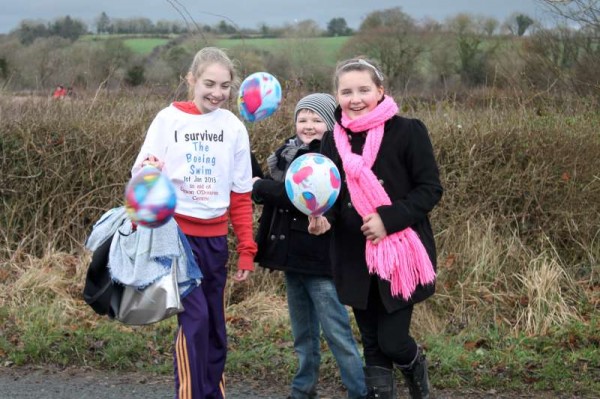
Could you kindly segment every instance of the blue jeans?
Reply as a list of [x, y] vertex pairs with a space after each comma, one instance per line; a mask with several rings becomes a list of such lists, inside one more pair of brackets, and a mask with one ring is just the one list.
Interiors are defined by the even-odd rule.
[[347, 310], [339, 301], [332, 278], [285, 272], [287, 291], [288, 305], [294, 342], [294, 348], [299, 360], [299, 368], [292, 382], [292, 399], [299, 399], [318, 398], [316, 389], [319, 377], [320, 356], [320, 331], [322, 327], [324, 336], [338, 365], [342, 381], [348, 391], [348, 398], [364, 398], [367, 393], [364, 376], [362, 360], [352, 333]]

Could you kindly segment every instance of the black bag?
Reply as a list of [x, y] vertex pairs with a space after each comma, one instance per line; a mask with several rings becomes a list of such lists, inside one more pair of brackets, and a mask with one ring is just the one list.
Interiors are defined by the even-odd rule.
[[111, 319], [115, 319], [129, 325], [141, 325], [154, 323], [175, 315], [184, 310], [179, 294], [177, 282], [177, 259], [173, 260], [171, 273], [159, 279], [141, 291], [134, 287], [121, 284], [112, 280], [108, 266], [111, 243], [114, 236], [111, 236], [94, 251], [86, 276], [83, 297], [86, 303], [99, 315], [106, 315]]
[[83, 291], [83, 297], [86, 303], [99, 315], [107, 315], [111, 318], [114, 318], [118, 311], [119, 298], [121, 297], [123, 286], [112, 281], [108, 267], [109, 253], [112, 240], [112, 235], [94, 251], [92, 257], [86, 276], [85, 285]]

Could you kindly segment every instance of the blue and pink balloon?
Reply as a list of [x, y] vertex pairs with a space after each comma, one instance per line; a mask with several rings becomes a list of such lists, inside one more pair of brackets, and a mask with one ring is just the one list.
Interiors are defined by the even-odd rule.
[[315, 216], [320, 216], [332, 207], [338, 197], [341, 185], [341, 180], [339, 171], [336, 165], [330, 159], [323, 155], [314, 153], [309, 153], [296, 158], [290, 165], [286, 173], [285, 180], [285, 187], [287, 196], [296, 208], [306, 215]]
[[174, 186], [167, 177], [162, 174], [160, 170], [152, 166], [146, 166], [139, 171], [128, 183], [125, 190], [125, 208], [128, 215], [132, 221], [139, 225], [151, 228], [155, 228], [161, 226], [169, 221], [174, 214], [177, 200]]
[[280, 83], [274, 76], [266, 72], [256, 72], [245, 78], [240, 87], [237, 101], [240, 114], [244, 119], [250, 122], [254, 122], [262, 120], [272, 115], [280, 107], [282, 96], [282, 92]]

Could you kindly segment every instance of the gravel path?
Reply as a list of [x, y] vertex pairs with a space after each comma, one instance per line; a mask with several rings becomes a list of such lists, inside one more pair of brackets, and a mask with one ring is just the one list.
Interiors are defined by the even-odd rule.
[[[30, 367], [26, 368], [0, 367], [0, 399], [105, 399], [109, 398], [128, 399], [173, 399], [173, 382], [169, 376], [140, 373], [118, 373], [94, 370], [89, 368], [60, 370]], [[545, 392], [505, 392], [468, 390], [456, 391], [445, 391], [435, 390], [435, 399], [513, 399], [517, 398], [562, 399], [575, 399], [600, 398], [600, 396], [583, 396]], [[286, 385], [268, 386], [258, 375], [256, 380], [246, 383], [235, 381], [228, 384], [227, 399], [284, 399], [288, 393]], [[323, 387], [320, 393], [322, 399], [344, 399], [344, 392], [338, 387]], [[400, 397], [406, 397], [404, 393], [400, 392]]]
[[[0, 399], [104, 399], [108, 398], [129, 399], [165, 399], [174, 397], [172, 377], [161, 375], [154, 375], [146, 373], [129, 373], [121, 374], [113, 372], [100, 371], [87, 368], [61, 370], [34, 368], [12, 368], [0, 367]], [[237, 383], [229, 384], [227, 388], [227, 399], [278, 399], [286, 397], [287, 392], [284, 387], [275, 392], [259, 385], [253, 381], [253, 385]]]

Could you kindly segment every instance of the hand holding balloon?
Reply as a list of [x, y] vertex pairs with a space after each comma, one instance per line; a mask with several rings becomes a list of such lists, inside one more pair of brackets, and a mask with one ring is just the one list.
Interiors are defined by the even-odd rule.
[[141, 166], [143, 167], [147, 166], [151, 166], [161, 170], [164, 165], [164, 163], [158, 159], [158, 158], [153, 155], [149, 155], [142, 161]]
[[167, 177], [162, 174], [158, 168], [149, 165], [141, 169], [128, 183], [125, 192], [125, 208], [131, 220], [138, 225], [153, 228], [158, 227], [168, 222], [175, 212], [176, 200], [175, 188]]
[[328, 220], [323, 216], [318, 216], [316, 217], [312, 216], [308, 216], [309, 220], [308, 233], [315, 235], [320, 235], [325, 233], [330, 230], [331, 226]]

